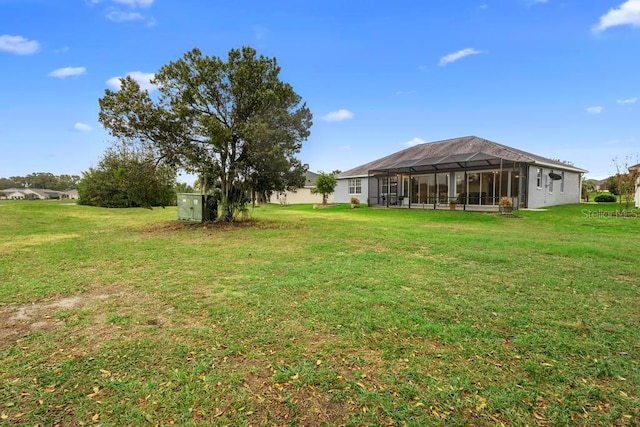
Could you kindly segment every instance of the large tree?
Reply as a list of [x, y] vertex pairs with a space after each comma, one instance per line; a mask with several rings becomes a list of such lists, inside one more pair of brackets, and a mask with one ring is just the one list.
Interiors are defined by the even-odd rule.
[[308, 137], [312, 114], [290, 85], [279, 79], [280, 68], [275, 59], [257, 55], [255, 50], [249, 47], [229, 51], [227, 62], [219, 58], [205, 56], [196, 48], [179, 59], [161, 67], [154, 80], [160, 94], [155, 100], [131, 78], [122, 79], [120, 91], [107, 90], [104, 97], [100, 99], [100, 121], [111, 134], [117, 138], [137, 140], [152, 147], [157, 158], [171, 165], [202, 176], [213, 177], [221, 191], [222, 220], [230, 220], [238, 212], [244, 209], [251, 191], [280, 191], [298, 184], [304, 170], [294, 156], [300, 151], [302, 142]]

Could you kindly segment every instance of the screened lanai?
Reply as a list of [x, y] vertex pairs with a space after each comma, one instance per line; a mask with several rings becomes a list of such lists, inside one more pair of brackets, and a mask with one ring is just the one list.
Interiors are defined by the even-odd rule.
[[504, 157], [479, 152], [404, 160], [388, 165], [368, 170], [368, 184], [369, 204], [373, 206], [430, 208], [449, 207], [454, 203], [457, 209], [472, 209], [497, 210], [499, 199], [503, 196], [511, 197], [514, 207], [524, 207], [527, 165]]

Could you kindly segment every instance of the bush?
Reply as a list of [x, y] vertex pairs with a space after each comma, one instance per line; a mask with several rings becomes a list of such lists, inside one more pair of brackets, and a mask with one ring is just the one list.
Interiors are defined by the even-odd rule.
[[360, 203], [359, 199], [357, 197], [353, 197], [353, 195], [350, 200], [351, 205], [352, 204], [356, 204], [356, 205]]
[[601, 195], [597, 195], [594, 199], [595, 202], [616, 202], [616, 198], [614, 195], [608, 194], [599, 194]]

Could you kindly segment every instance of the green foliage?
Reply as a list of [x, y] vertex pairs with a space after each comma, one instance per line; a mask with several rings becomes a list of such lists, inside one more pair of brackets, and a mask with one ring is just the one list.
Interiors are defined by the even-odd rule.
[[64, 174], [60, 175], [55, 175], [51, 173], [39, 172], [29, 174], [23, 177], [19, 176], [15, 176], [7, 178], [0, 178], [0, 190], [11, 188], [23, 188], [46, 189], [60, 191], [75, 189], [81, 177], [77, 175], [68, 175]]
[[618, 186], [619, 179], [616, 178], [616, 176], [611, 176], [606, 179], [607, 187], [607, 188], [610, 193], [614, 195], [618, 195], [620, 194]]
[[122, 144], [121, 146], [108, 149], [96, 168], [91, 168], [84, 174], [78, 186], [79, 203], [85, 205], [115, 208], [165, 206], [175, 204], [175, 185], [176, 173], [174, 169], [166, 165], [161, 164], [157, 165], [149, 152], [144, 149], [138, 149]]
[[231, 220], [235, 214], [244, 211], [251, 192], [267, 193], [296, 186], [301, 182], [304, 168], [294, 156], [301, 150], [302, 141], [308, 137], [312, 114], [290, 85], [279, 80], [280, 68], [275, 59], [257, 55], [255, 50], [249, 47], [229, 51], [227, 62], [217, 57], [203, 56], [199, 49], [194, 49], [179, 59], [163, 66], [154, 76], [160, 95], [156, 102], [131, 78], [122, 79], [121, 89], [116, 92], [107, 89], [104, 97], [100, 99], [100, 121], [111, 134], [118, 138], [138, 140], [151, 144], [157, 156], [172, 166], [206, 177], [204, 182], [208, 187], [219, 186], [221, 192], [222, 220]]
[[586, 201], [589, 201], [589, 194], [597, 191], [598, 187], [598, 181], [593, 179], [587, 179], [582, 181], [581, 190], [581, 198]]
[[337, 170], [331, 173], [320, 172], [315, 183], [315, 187], [311, 191], [312, 194], [322, 194], [323, 198], [323, 204], [326, 204], [328, 196], [334, 192], [337, 185]]
[[178, 193], [192, 193], [194, 192], [194, 188], [190, 185], [186, 183], [180, 182], [176, 182], [175, 187], [175, 192]]
[[594, 199], [595, 202], [616, 202], [617, 200], [615, 196], [610, 194], [598, 194]]

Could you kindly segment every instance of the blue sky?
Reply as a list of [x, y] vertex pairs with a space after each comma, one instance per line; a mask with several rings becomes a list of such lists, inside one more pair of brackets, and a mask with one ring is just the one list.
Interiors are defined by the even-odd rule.
[[281, 76], [302, 96], [314, 114], [314, 125], [299, 157], [314, 170], [346, 170], [414, 144], [468, 135], [475, 135], [551, 158], [566, 160], [590, 171], [588, 177], [603, 178], [614, 172], [611, 159], [631, 156], [632, 164], [640, 153], [640, 0], [397, 0], [393, 2], [325, 1], [97, 0], [0, 0], [0, 177], [40, 172], [77, 175], [95, 165], [112, 139], [98, 124], [98, 99], [119, 77], [130, 73], [143, 83], [164, 64], [197, 46], [206, 54], [225, 57], [229, 49], [249, 45], [265, 55], [277, 58], [282, 68]]

